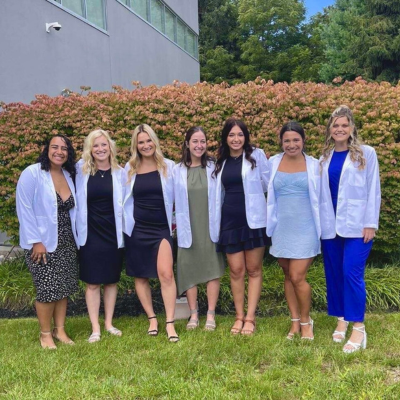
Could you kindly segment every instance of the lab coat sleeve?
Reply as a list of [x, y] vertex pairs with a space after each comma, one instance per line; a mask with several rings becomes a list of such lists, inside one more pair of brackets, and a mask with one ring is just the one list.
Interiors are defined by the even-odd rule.
[[367, 179], [368, 195], [367, 200], [367, 204], [364, 217], [364, 228], [371, 228], [378, 229], [379, 221], [379, 216], [381, 200], [380, 178], [379, 175], [379, 165], [376, 153], [374, 149], [370, 148], [370, 150], [366, 156]]
[[33, 204], [36, 185], [37, 187], [37, 178], [31, 169], [29, 167], [23, 171], [17, 184], [16, 197], [16, 202], [17, 214], [20, 225], [20, 243], [32, 244], [41, 242], [41, 236], [37, 226], [38, 226], [33, 208]]
[[264, 193], [267, 192], [270, 178], [270, 163], [265, 154], [263, 150], [259, 149], [259, 155], [258, 159], [261, 176], [262, 185]]

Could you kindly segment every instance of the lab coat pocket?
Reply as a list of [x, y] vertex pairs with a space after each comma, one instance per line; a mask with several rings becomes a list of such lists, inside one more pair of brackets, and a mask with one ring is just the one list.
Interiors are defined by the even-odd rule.
[[364, 213], [365, 211], [366, 201], [364, 200], [349, 199], [347, 202], [347, 208], [346, 225], [350, 228], [362, 228], [363, 224]]
[[366, 182], [366, 174], [365, 176], [366, 171], [364, 170], [360, 170], [354, 167], [353, 168], [350, 172], [349, 179], [349, 184], [352, 186], [361, 187], [365, 186]]

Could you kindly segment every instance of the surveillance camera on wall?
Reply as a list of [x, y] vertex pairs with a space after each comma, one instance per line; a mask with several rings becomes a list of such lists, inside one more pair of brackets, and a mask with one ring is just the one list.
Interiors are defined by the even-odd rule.
[[61, 30], [62, 26], [58, 22], [54, 22], [52, 23], [46, 23], [46, 32], [50, 33], [50, 29], [52, 28], [56, 30], [57, 31]]

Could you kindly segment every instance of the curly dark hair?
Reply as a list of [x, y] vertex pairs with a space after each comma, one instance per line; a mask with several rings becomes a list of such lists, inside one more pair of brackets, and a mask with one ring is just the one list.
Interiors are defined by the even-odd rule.
[[[206, 134], [205, 133], [202, 127], [198, 126], [194, 127], [191, 127], [186, 133], [183, 145], [182, 146], [182, 154], [180, 162], [184, 165], [189, 168], [191, 166], [192, 162], [188, 144], [193, 134], [197, 132], [202, 132], [207, 140]], [[202, 168], [206, 168], [208, 162], [213, 161], [213, 158], [208, 155], [207, 150], [201, 157], [201, 164]]]
[[251, 155], [254, 149], [254, 148], [250, 142], [250, 134], [248, 129], [246, 125], [242, 120], [234, 118], [230, 118], [225, 121], [225, 123], [221, 132], [221, 137], [220, 146], [218, 150], [218, 155], [216, 163], [216, 167], [214, 172], [215, 178], [221, 170], [224, 162], [230, 154], [230, 150], [227, 144], [227, 138], [230, 132], [234, 126], [238, 126], [244, 134], [245, 140], [243, 148], [245, 154], [245, 158], [251, 163], [251, 169], [254, 169], [256, 166], [256, 161]]
[[67, 147], [68, 151], [68, 157], [66, 162], [62, 166], [66, 171], [70, 173], [71, 177], [74, 178], [76, 174], [75, 163], [76, 156], [75, 151], [70, 140], [65, 136], [61, 134], [57, 134], [48, 138], [46, 141], [43, 149], [37, 160], [37, 162], [41, 164], [41, 169], [49, 172], [51, 163], [48, 155], [50, 146], [51, 140], [56, 137], [60, 137], [65, 143]]

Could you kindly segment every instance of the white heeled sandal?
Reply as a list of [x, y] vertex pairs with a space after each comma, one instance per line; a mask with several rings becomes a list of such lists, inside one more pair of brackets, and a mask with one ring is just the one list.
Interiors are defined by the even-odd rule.
[[[354, 327], [353, 325], [353, 330], [363, 333], [363, 338], [361, 342], [360, 343], [356, 343], [349, 340], [348, 340], [343, 349], [343, 353], [349, 354], [357, 351], [361, 349], [366, 349], [367, 341], [367, 334], [365, 330], [365, 325], [358, 327]], [[351, 346], [351, 348], [346, 348], [347, 345]]]
[[[349, 322], [344, 320], [344, 317], [337, 317], [338, 321], [341, 321], [346, 323], [346, 326], [345, 331], [341, 331], [335, 330], [332, 335], [332, 338], [334, 342], [338, 343], [342, 343], [345, 339], [345, 337], [349, 323]], [[340, 337], [335, 337], [335, 336], [339, 336]]]
[[[286, 337], [286, 339], [291, 340], [293, 340], [295, 334], [300, 333], [298, 332], [289, 332]], [[300, 320], [300, 318], [291, 318], [291, 322], [299, 322]]]
[[311, 316], [309, 322], [304, 323], [300, 322], [300, 326], [304, 326], [311, 325], [311, 328], [313, 336], [311, 337], [306, 337], [308, 336], [304, 337], [302, 335], [301, 339], [304, 340], [314, 340], [314, 336], [313, 332], [314, 326], [314, 322], [311, 318]]

